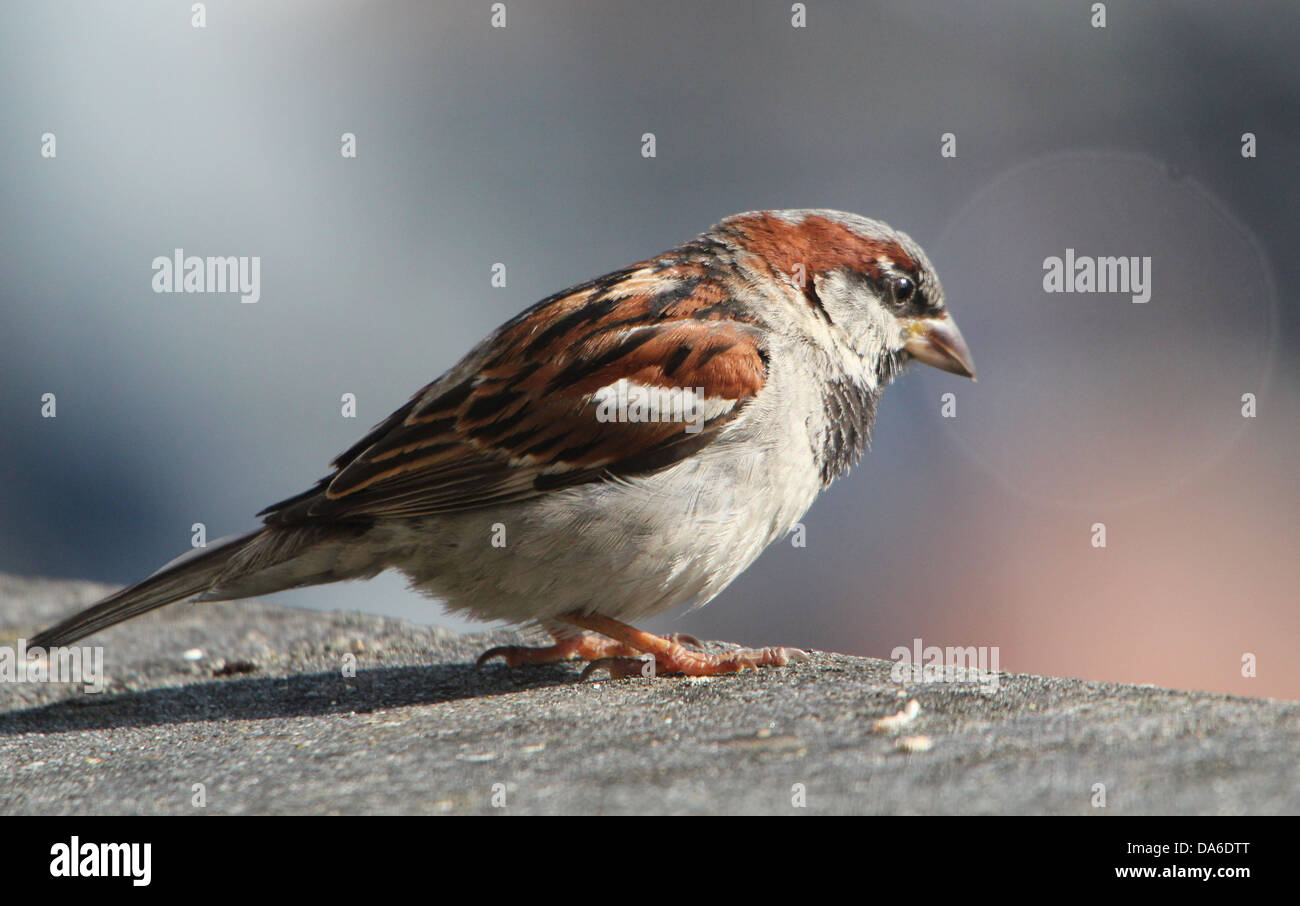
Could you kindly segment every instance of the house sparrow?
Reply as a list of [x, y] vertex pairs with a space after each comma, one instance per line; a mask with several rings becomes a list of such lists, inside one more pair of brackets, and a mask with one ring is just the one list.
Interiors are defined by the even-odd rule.
[[541, 625], [555, 637], [553, 646], [493, 648], [479, 662], [501, 656], [510, 666], [579, 657], [617, 677], [641, 671], [649, 655], [657, 672], [708, 675], [788, 662], [804, 653], [784, 648], [709, 652], [680, 638], [661, 638], [627, 624], [676, 607], [706, 604], [799, 520], [820, 492], [857, 462], [866, 450], [881, 390], [911, 358], [974, 379], [969, 350], [945, 306], [941, 286], [922, 250], [910, 238], [878, 221], [832, 210], [785, 210], [737, 214], [673, 250], [552, 295], [505, 324], [331, 463], [334, 471], [311, 489], [262, 511], [264, 526], [242, 537], [192, 553], [31, 639], [32, 646], [66, 645], [126, 619], [178, 600], [223, 601], [401, 569], [413, 586], [478, 619]]

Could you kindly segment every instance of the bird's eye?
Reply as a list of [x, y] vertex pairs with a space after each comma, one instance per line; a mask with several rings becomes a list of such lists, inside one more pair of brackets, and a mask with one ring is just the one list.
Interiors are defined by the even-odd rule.
[[895, 302], [901, 305], [906, 303], [913, 297], [915, 290], [915, 284], [910, 278], [902, 276], [894, 278], [892, 282], [892, 291]]

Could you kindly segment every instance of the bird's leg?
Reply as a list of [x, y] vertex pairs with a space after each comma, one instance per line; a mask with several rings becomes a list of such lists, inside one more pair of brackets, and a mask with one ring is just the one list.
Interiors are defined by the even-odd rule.
[[565, 637], [556, 636], [554, 645], [534, 647], [526, 646], [497, 646], [486, 651], [477, 659], [476, 666], [481, 667], [494, 658], [501, 657], [510, 668], [526, 664], [547, 664], [571, 659], [594, 660], [613, 657], [633, 657], [641, 652], [619, 642], [587, 633]]
[[[570, 613], [559, 618], [573, 626], [614, 639], [624, 648], [653, 658], [655, 673], [706, 676], [730, 673], [766, 666], [782, 666], [793, 660], [806, 660], [808, 655], [799, 649], [776, 647], [757, 649], [741, 649], [712, 653], [687, 648], [676, 638], [667, 638], [643, 631], [609, 617]], [[619, 652], [593, 658], [582, 674], [582, 680], [601, 669], [607, 670], [613, 679], [647, 674], [645, 659]]]

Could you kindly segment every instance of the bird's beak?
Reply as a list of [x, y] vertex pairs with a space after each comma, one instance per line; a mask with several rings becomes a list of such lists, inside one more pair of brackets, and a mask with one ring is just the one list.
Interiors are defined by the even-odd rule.
[[914, 320], [908, 326], [904, 349], [919, 361], [944, 371], [967, 377], [975, 381], [976, 376], [971, 354], [963, 337], [951, 317], [945, 313], [934, 317]]

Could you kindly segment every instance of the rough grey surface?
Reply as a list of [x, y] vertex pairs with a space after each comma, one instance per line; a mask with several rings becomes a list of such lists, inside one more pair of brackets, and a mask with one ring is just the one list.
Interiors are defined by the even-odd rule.
[[[169, 608], [87, 640], [104, 645], [108, 688], [98, 695], [64, 684], [0, 684], [0, 812], [41, 814], [442, 813], [1073, 813], [1295, 813], [1300, 811], [1300, 704], [1025, 675], [1002, 675], [1000, 692], [988, 696], [970, 685], [897, 685], [889, 679], [890, 662], [820, 653], [809, 663], [707, 680], [666, 678], [577, 683], [578, 665], [475, 671], [472, 660], [487, 645], [520, 638], [506, 634], [464, 636], [401, 621], [348, 613], [324, 614], [245, 602]], [[90, 584], [0, 576], [0, 646], [6, 646], [108, 589]], [[914, 697], [922, 710], [897, 732], [874, 730], [876, 719], [896, 713]], [[926, 737], [932, 745], [905, 751], [904, 737]], [[342, 675], [347, 653], [356, 658], [355, 678]], [[1105, 786], [1105, 809], [1093, 807], [1098, 783]], [[195, 784], [202, 784], [207, 804], [195, 806]]]

